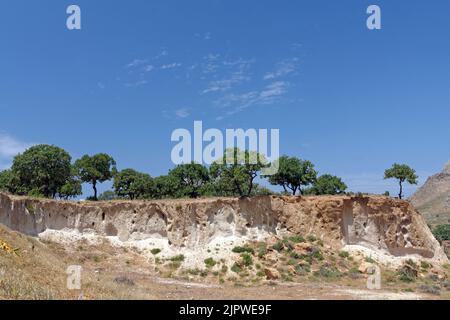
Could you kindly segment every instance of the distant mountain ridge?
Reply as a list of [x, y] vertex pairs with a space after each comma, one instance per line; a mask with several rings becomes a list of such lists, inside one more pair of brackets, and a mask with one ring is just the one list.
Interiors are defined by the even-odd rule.
[[416, 193], [410, 198], [411, 203], [422, 213], [429, 224], [433, 225], [450, 223], [450, 160], [445, 166], [442, 172], [439, 173], [430, 177], [422, 187], [418, 189]]

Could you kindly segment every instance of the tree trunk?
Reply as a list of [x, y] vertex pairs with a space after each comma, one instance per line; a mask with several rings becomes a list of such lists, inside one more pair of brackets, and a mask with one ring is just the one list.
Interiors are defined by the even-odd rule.
[[241, 198], [242, 197], [244, 196], [244, 193], [243, 193], [241, 188], [239, 184], [235, 179], [234, 182], [234, 183], [237, 190]]
[[400, 180], [399, 184], [400, 186], [399, 199], [402, 200], [403, 196], [403, 190], [402, 181]]
[[94, 197], [94, 201], [97, 201], [98, 200], [97, 196], [97, 192], [96, 183], [98, 182], [94, 181], [93, 182]]
[[251, 196], [251, 194], [253, 187], [253, 179], [251, 179], [250, 182], [248, 193], [247, 197], [248, 196]]

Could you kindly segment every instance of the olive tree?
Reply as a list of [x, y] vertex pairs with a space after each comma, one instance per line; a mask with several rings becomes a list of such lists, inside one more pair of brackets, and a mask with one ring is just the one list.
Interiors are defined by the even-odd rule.
[[21, 154], [17, 155], [14, 159], [10, 174], [11, 174], [11, 187], [15, 193], [22, 194], [26, 194], [43, 196], [49, 198], [54, 198], [59, 192], [62, 186], [64, 186], [71, 176], [71, 156], [64, 150], [55, 146], [42, 144], [31, 147]]
[[128, 198], [132, 200], [142, 198], [147, 198], [151, 196], [152, 190], [154, 186], [154, 183], [150, 175], [143, 173], [137, 171], [133, 169], [124, 169], [114, 175], [113, 187], [116, 195], [120, 197], [124, 197]]
[[94, 192], [93, 200], [96, 201], [98, 200], [97, 195], [97, 184], [102, 183], [111, 179], [116, 171], [115, 167], [116, 163], [114, 159], [110, 156], [104, 153], [100, 153], [92, 156], [85, 155], [80, 159], [76, 161], [74, 165], [77, 175], [81, 180], [83, 182], [91, 184], [93, 188]]
[[276, 160], [278, 163], [278, 171], [275, 175], [265, 176], [272, 185], [278, 185], [282, 187], [287, 194], [288, 190], [292, 195], [296, 195], [298, 193], [303, 194], [303, 188], [315, 182], [318, 173], [315, 171], [314, 166], [310, 161], [298, 159], [294, 157], [283, 156]]
[[384, 179], [396, 179], [398, 180], [400, 189], [399, 194], [399, 199], [403, 199], [403, 182], [407, 182], [414, 185], [418, 184], [418, 176], [416, 175], [416, 171], [407, 165], [405, 164], [394, 164], [391, 168], [386, 170], [385, 173]]
[[192, 198], [196, 198], [200, 196], [202, 192], [202, 188], [209, 182], [209, 173], [207, 168], [200, 164], [194, 163], [189, 164], [185, 164], [179, 165], [175, 168], [169, 172], [169, 176], [173, 177], [174, 181], [178, 185], [177, 192], [178, 196], [182, 197], [187, 196]]
[[210, 174], [217, 189], [222, 193], [249, 197], [252, 193], [254, 188], [254, 181], [261, 170], [269, 166], [266, 159], [263, 155], [253, 151], [242, 151], [237, 148], [232, 149], [226, 149], [222, 158], [212, 164], [210, 168]]

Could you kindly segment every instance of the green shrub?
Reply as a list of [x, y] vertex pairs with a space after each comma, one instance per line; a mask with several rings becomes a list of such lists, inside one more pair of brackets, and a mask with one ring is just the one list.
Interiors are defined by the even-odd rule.
[[155, 248], [151, 250], [151, 253], [154, 255], [156, 255], [160, 253], [161, 251], [161, 249], [157, 248]]
[[314, 249], [312, 253], [311, 252], [311, 257], [319, 261], [323, 261], [324, 259], [322, 252], [319, 249], [315, 248]]
[[241, 256], [243, 263], [246, 267], [253, 265], [253, 260], [251, 255], [247, 253], [243, 253], [242, 255], [241, 253]]
[[303, 243], [307, 241], [301, 236], [293, 236], [289, 238], [289, 242], [290, 241], [294, 243]]
[[407, 265], [413, 268], [413, 269], [417, 269], [418, 267], [418, 265], [413, 260], [409, 259], [404, 263]]
[[441, 243], [444, 241], [450, 240], [450, 224], [445, 224], [447, 225], [439, 225], [435, 228], [433, 229], [433, 233], [436, 239]]
[[299, 275], [305, 275], [310, 273], [311, 271], [311, 269], [309, 265], [297, 265], [295, 269], [296, 269], [296, 273]]
[[266, 243], [260, 243], [258, 246], [258, 256], [259, 258], [263, 258], [267, 253], [267, 247]]
[[205, 259], [204, 262], [207, 268], [213, 268], [217, 263], [214, 259], [210, 257], [210, 258]]
[[226, 274], [228, 271], [228, 267], [225, 265], [224, 264], [221, 268], [221, 272], [224, 274]]
[[297, 264], [297, 261], [294, 259], [290, 259], [287, 264], [293, 266]]
[[254, 254], [254, 252], [253, 248], [249, 247], [250, 246], [246, 246], [242, 247], [238, 246], [232, 249], [232, 252], [237, 253], [247, 253]]
[[175, 270], [180, 268], [181, 266], [181, 261], [171, 261], [168, 266], [169, 266], [170, 269]]
[[313, 235], [309, 235], [308, 234], [307, 239], [309, 242], [313, 242], [317, 241], [317, 237]]
[[349, 258], [350, 254], [346, 251], [341, 251], [339, 254], [339, 255], [341, 258], [345, 258], [345, 259]]
[[232, 271], [235, 273], [240, 273], [242, 270], [242, 268], [236, 263], [235, 262], [231, 268], [231, 272]]
[[291, 252], [290, 252], [289, 256], [293, 259], [300, 259], [302, 258], [301, 255], [300, 255], [297, 253], [293, 251]]
[[282, 251], [284, 247], [283, 242], [280, 241], [276, 243], [271, 247], [275, 250], [279, 252], [281, 252]]
[[175, 262], [180, 262], [184, 261], [185, 258], [184, 255], [180, 254], [182, 255], [173, 256], [175, 257], [170, 258], [170, 261]]
[[342, 273], [335, 267], [331, 267], [321, 266], [319, 271], [315, 272], [314, 275], [319, 277], [330, 278], [338, 278], [342, 276]]
[[190, 269], [186, 271], [189, 273], [187, 274], [194, 275], [199, 275], [201, 271], [198, 269]]
[[365, 261], [368, 263], [372, 263], [372, 264], [377, 262], [373, 259], [371, 258], [373, 257], [365, 257]]
[[284, 248], [287, 250], [285, 251], [291, 252], [294, 248], [293, 244], [287, 239], [285, 239], [282, 241]]
[[397, 271], [397, 275], [399, 279], [400, 280], [404, 282], [410, 283], [415, 281], [417, 277], [417, 272], [409, 266], [407, 265], [406, 265], [401, 268], [401, 269]]

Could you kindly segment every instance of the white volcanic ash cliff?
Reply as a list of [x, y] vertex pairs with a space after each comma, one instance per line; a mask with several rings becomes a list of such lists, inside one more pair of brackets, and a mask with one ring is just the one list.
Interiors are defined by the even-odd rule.
[[166, 241], [170, 247], [198, 250], [219, 238], [226, 239], [262, 240], [274, 235], [280, 236], [284, 234], [307, 235], [314, 235], [321, 238], [324, 243], [332, 248], [340, 250], [346, 246], [360, 246], [394, 257], [417, 256], [438, 263], [449, 262], [437, 241], [433, 237], [422, 216], [407, 202], [385, 197], [362, 197], [340, 196], [312, 197], [288, 197], [270, 196], [238, 199], [230, 198], [220, 198], [188, 200], [134, 201], [91, 202], [81, 203], [36, 199], [12, 196], [0, 193], [0, 223], [16, 231], [33, 236], [41, 236], [49, 231], [70, 231], [102, 237], [114, 238], [118, 242], [141, 241], [145, 240]]

